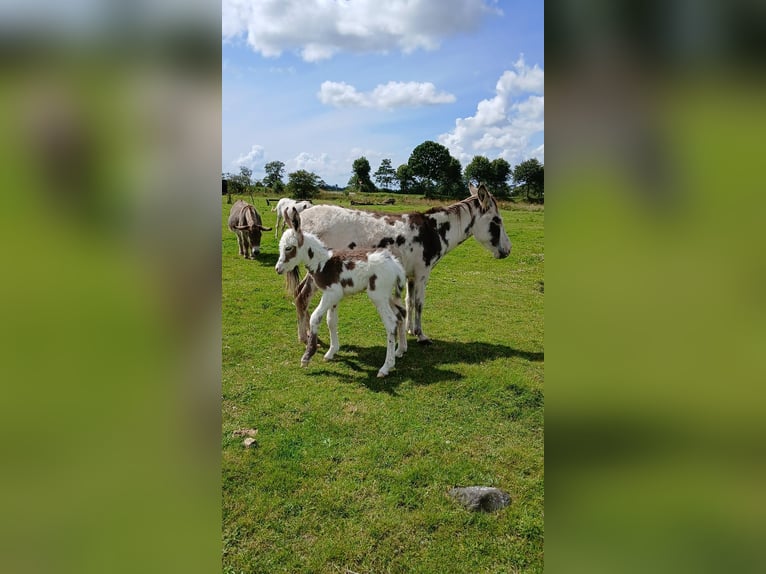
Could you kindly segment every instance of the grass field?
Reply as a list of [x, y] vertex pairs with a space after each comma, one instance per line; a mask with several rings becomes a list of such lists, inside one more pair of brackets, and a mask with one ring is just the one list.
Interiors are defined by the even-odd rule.
[[[283, 278], [274, 273], [279, 247], [273, 231], [264, 233], [261, 255], [255, 262], [238, 257], [236, 237], [225, 226], [229, 208], [224, 198], [222, 218], [223, 418], [223, 572], [414, 573], [541, 572], [543, 568], [544, 498], [543, 433], [544, 211], [509, 208], [501, 211], [514, 249], [506, 260], [497, 260], [472, 238], [451, 252], [434, 269], [426, 293], [422, 327], [435, 344], [421, 347], [410, 337], [409, 350], [386, 379], [375, 378], [385, 355], [385, 332], [374, 307], [363, 293], [344, 300], [339, 309], [340, 350], [334, 362], [323, 362], [321, 348], [308, 367], [301, 369], [294, 306], [285, 295]], [[469, 513], [445, 495], [455, 485], [495, 485], [511, 493], [512, 505], [494, 514]], [[231, 431], [242, 428], [258, 428], [257, 447], [246, 449]], [[276, 221], [264, 197], [254, 198], [266, 226]], [[423, 203], [405, 205], [398, 202], [389, 211], [424, 210]], [[319, 337], [327, 341], [327, 326], [322, 321]]]

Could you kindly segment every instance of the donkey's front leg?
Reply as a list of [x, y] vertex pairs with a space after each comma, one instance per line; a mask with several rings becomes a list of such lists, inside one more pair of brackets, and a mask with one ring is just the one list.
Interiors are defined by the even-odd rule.
[[338, 324], [338, 315], [337, 304], [331, 307], [327, 312], [327, 323], [330, 335], [330, 348], [324, 356], [324, 360], [329, 361], [333, 359], [339, 348], [339, 342], [337, 330]]

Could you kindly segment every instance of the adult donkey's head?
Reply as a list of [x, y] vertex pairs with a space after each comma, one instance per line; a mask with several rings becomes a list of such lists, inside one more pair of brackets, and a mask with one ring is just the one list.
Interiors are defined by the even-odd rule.
[[468, 185], [472, 195], [478, 199], [479, 207], [479, 213], [475, 215], [475, 220], [473, 224], [473, 235], [483, 246], [493, 253], [494, 257], [500, 259], [507, 257], [511, 250], [511, 242], [506, 233], [496, 200], [489, 192], [484, 185], [480, 184], [478, 188]]

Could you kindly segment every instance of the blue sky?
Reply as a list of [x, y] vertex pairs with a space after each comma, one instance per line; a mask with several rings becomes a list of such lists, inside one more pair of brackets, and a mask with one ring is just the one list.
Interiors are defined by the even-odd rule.
[[415, 147], [428, 139], [444, 144], [465, 167], [475, 155], [505, 158], [512, 165], [534, 156], [544, 163], [543, 128], [543, 1], [436, 0], [223, 0], [223, 34], [222, 171], [235, 173], [246, 164], [260, 180], [267, 161], [284, 161], [287, 173], [300, 169], [314, 172], [330, 184], [346, 185], [352, 173], [352, 161], [365, 155], [374, 173], [383, 158], [390, 158], [394, 168], [406, 162]]

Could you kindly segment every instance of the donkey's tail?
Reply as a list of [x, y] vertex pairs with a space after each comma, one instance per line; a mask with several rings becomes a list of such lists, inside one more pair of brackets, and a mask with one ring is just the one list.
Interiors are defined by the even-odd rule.
[[401, 273], [397, 275], [395, 290], [396, 298], [401, 298], [404, 288], [406, 281], [405, 274]]

